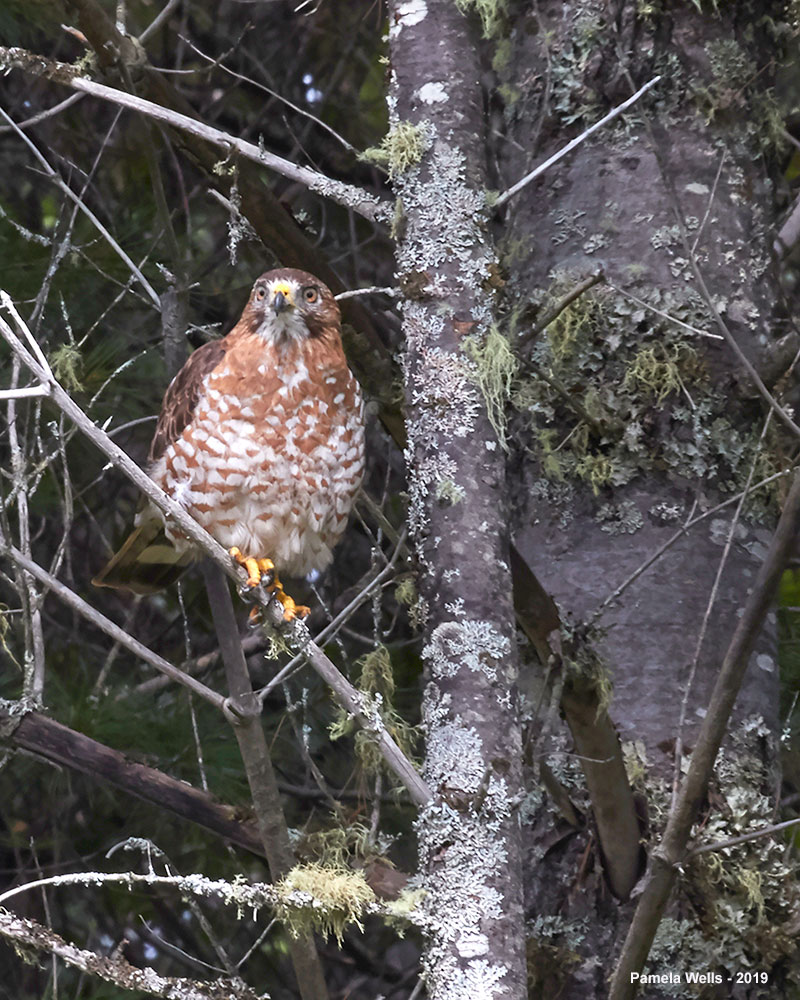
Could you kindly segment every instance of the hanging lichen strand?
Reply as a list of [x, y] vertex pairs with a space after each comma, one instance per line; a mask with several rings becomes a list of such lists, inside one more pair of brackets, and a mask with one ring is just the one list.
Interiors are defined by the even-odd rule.
[[[411, 0], [390, 5], [391, 134], [414, 137], [414, 155], [388, 164], [398, 198], [396, 218], [398, 280], [406, 295], [401, 305], [404, 324], [410, 526], [419, 568], [419, 608], [425, 634], [426, 687], [422, 714], [427, 743], [424, 772], [435, 800], [422, 810], [418, 823], [420, 868], [427, 893], [421, 906], [429, 934], [424, 960], [428, 996], [433, 1000], [523, 998], [525, 983], [519, 832], [514, 806], [520, 783], [520, 739], [513, 695], [516, 671], [504, 490], [504, 450], [490, 416], [477, 357], [492, 329], [495, 254], [487, 230], [483, 122], [476, 43], [481, 29], [477, 18], [463, 15], [452, 0]], [[397, 143], [384, 145], [390, 157]]]

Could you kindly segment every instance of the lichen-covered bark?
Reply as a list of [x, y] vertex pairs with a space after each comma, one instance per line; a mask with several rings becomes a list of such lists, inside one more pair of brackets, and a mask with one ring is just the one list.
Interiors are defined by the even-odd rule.
[[[641, 104], [518, 195], [505, 217], [504, 265], [520, 335], [532, 315], [601, 266], [610, 282], [592, 289], [537, 339], [514, 394], [518, 481], [514, 514], [515, 542], [569, 623], [591, 620], [608, 596], [688, 520], [741, 491], [753, 466], [755, 482], [783, 468], [789, 437], [774, 424], [760, 442], [766, 410], [728, 345], [670, 323], [664, 312], [703, 332], [718, 333], [698, 287], [692, 254], [717, 306], [744, 352], [768, 378], [770, 349], [784, 331], [775, 315], [780, 296], [768, 259], [775, 209], [769, 171], [770, 77], [782, 5], [769, 3], [770, 23], [763, 5], [677, 5], [543, 0], [535, 8], [518, 5], [507, 38], [495, 45], [507, 142], [498, 144], [502, 191], [658, 72], [663, 80]], [[629, 773], [648, 800], [647, 835], [657, 838], [670, 803], [675, 745], [690, 669], [734, 509], [730, 507], [699, 522], [600, 613], [593, 642], [613, 683], [609, 712], [627, 746]], [[533, 920], [531, 980], [567, 999], [604, 996], [614, 953], [631, 914], [608, 900], [586, 832], [566, 825], [543, 798], [530, 802], [528, 896]], [[774, 763], [778, 681], [773, 618], [756, 645], [731, 730], [743, 764], [735, 780], [730, 770], [731, 748], [720, 765], [702, 836], [721, 840], [757, 817], [766, 825], [776, 786]], [[706, 874], [689, 873], [650, 960], [653, 972], [711, 962], [734, 970], [755, 954], [744, 941], [767, 931], [763, 915], [737, 903], [735, 884], [756, 854], [724, 864], [724, 884], [713, 890]], [[754, 495], [737, 527], [701, 648], [680, 734], [689, 753], [748, 585], [763, 558], [781, 494], [774, 486]], [[553, 769], [582, 805], [578, 770], [559, 753], [552, 756]], [[553, 374], [592, 419], [587, 421], [538, 372]], [[773, 899], [784, 923], [796, 906], [777, 892]], [[719, 892], [719, 909], [705, 923], [697, 917]], [[764, 870], [777, 887], [779, 869], [765, 859]], [[674, 209], [686, 219], [687, 253]], [[662, 312], [660, 316], [621, 293], [631, 293]]]
[[424, 960], [428, 995], [433, 1000], [512, 998], [525, 996], [519, 828], [516, 806], [520, 788], [520, 738], [515, 705], [515, 648], [508, 550], [504, 454], [489, 420], [475, 362], [464, 343], [481, 344], [492, 323], [494, 255], [487, 227], [484, 123], [475, 35], [452, 0], [408, 0], [390, 5], [391, 99], [392, 132], [386, 145], [403, 216], [397, 220], [399, 281], [407, 293], [402, 307], [405, 336], [410, 522], [419, 568], [419, 592], [424, 612], [426, 685], [423, 710], [427, 742], [425, 775], [436, 797], [419, 817], [420, 871], [428, 893], [423, 905], [429, 933]]

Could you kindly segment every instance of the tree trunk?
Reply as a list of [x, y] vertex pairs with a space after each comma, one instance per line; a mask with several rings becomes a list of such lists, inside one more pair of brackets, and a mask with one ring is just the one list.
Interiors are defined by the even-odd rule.
[[424, 959], [428, 997], [523, 998], [525, 982], [519, 821], [515, 805], [520, 792], [520, 739], [515, 700], [516, 661], [505, 501], [505, 455], [489, 419], [474, 352], [479, 351], [493, 323], [495, 256], [488, 234], [484, 127], [477, 45], [469, 23], [450, 0], [435, 0], [426, 4], [390, 4], [391, 95], [390, 165], [404, 218], [398, 222], [398, 272], [406, 295], [403, 303], [411, 528], [419, 570], [419, 594], [424, 610], [426, 684], [422, 716], [427, 740], [425, 776], [437, 796], [422, 812], [417, 825], [428, 941]]

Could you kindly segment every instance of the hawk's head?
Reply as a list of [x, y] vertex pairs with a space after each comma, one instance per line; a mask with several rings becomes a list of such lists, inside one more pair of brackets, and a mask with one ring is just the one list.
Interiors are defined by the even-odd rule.
[[330, 290], [318, 279], [309, 273], [295, 269], [284, 268], [266, 272], [257, 279], [244, 314], [253, 332], [273, 343], [310, 338], [339, 335], [340, 330], [340, 310]]

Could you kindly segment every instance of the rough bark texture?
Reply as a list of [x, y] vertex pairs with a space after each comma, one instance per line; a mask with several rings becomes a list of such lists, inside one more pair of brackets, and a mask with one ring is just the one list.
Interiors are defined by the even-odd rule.
[[404, 321], [411, 527], [419, 566], [419, 588], [426, 615], [424, 724], [427, 738], [425, 776], [437, 796], [418, 819], [421, 871], [428, 893], [424, 903], [429, 941], [424, 958], [427, 991], [431, 1000], [525, 996], [519, 825], [514, 803], [520, 789], [520, 740], [514, 692], [516, 665], [505, 502], [505, 456], [488, 418], [477, 366], [465, 344], [481, 345], [492, 323], [494, 254], [487, 235], [485, 145], [476, 39], [467, 20], [450, 0], [390, 4], [391, 97], [392, 133], [397, 138], [412, 123], [411, 163], [395, 163], [396, 185], [404, 216], [398, 227], [398, 277], [407, 294], [401, 308]]
[[[771, 428], [759, 446], [766, 410], [726, 342], [692, 335], [618, 293], [617, 287], [697, 328], [718, 333], [691, 265], [692, 252], [718, 309], [747, 356], [759, 368], [782, 329], [776, 323], [777, 284], [767, 257], [775, 211], [764, 147], [773, 40], [758, 34], [748, 5], [701, 17], [692, 5], [651, 5], [651, 18], [641, 17], [645, 4], [592, 2], [517, 4], [508, 41], [499, 42], [493, 54], [506, 104], [496, 121], [509, 141], [499, 145], [497, 188], [503, 190], [659, 72], [663, 82], [635, 108], [525, 190], [507, 207], [503, 248], [512, 320], [521, 338], [533, 317], [601, 266], [612, 285], [593, 288], [538, 337], [515, 395], [520, 484], [514, 511], [515, 543], [559, 606], [566, 624], [590, 621], [604, 600], [688, 519], [741, 491], [755, 462], [754, 483], [782, 467], [788, 438]], [[649, 798], [649, 834], [660, 833], [670, 798], [676, 737], [691, 751], [744, 596], [765, 553], [781, 491], [772, 489], [745, 506], [711, 612], [680, 729], [682, 705], [704, 615], [731, 524], [734, 506], [698, 523], [599, 615], [589, 641], [613, 684], [609, 711], [628, 750], [629, 772]], [[527, 889], [533, 933], [529, 946], [531, 980], [548, 996], [601, 998], [631, 911], [609, 901], [590, 836], [532, 804]], [[738, 793], [768, 814], [775, 786], [773, 735], [778, 725], [774, 614], [755, 646], [732, 726], [740, 742], [723, 762], [716, 806], [707, 818], [716, 827]], [[714, 893], [700, 871], [687, 877], [651, 957], [651, 971], [694, 968], [702, 958], [740, 969], [744, 934], [758, 932], [759, 920], [744, 906], [738, 930], [719, 913], [703, 922]], [[576, 771], [560, 752], [549, 758], [558, 780], [575, 787]], [[567, 398], [537, 375], [541, 371], [558, 378]], [[588, 411], [592, 423], [582, 420], [571, 399]], [[689, 245], [685, 247], [676, 213], [683, 218]], [[730, 906], [730, 881], [718, 894]]]

